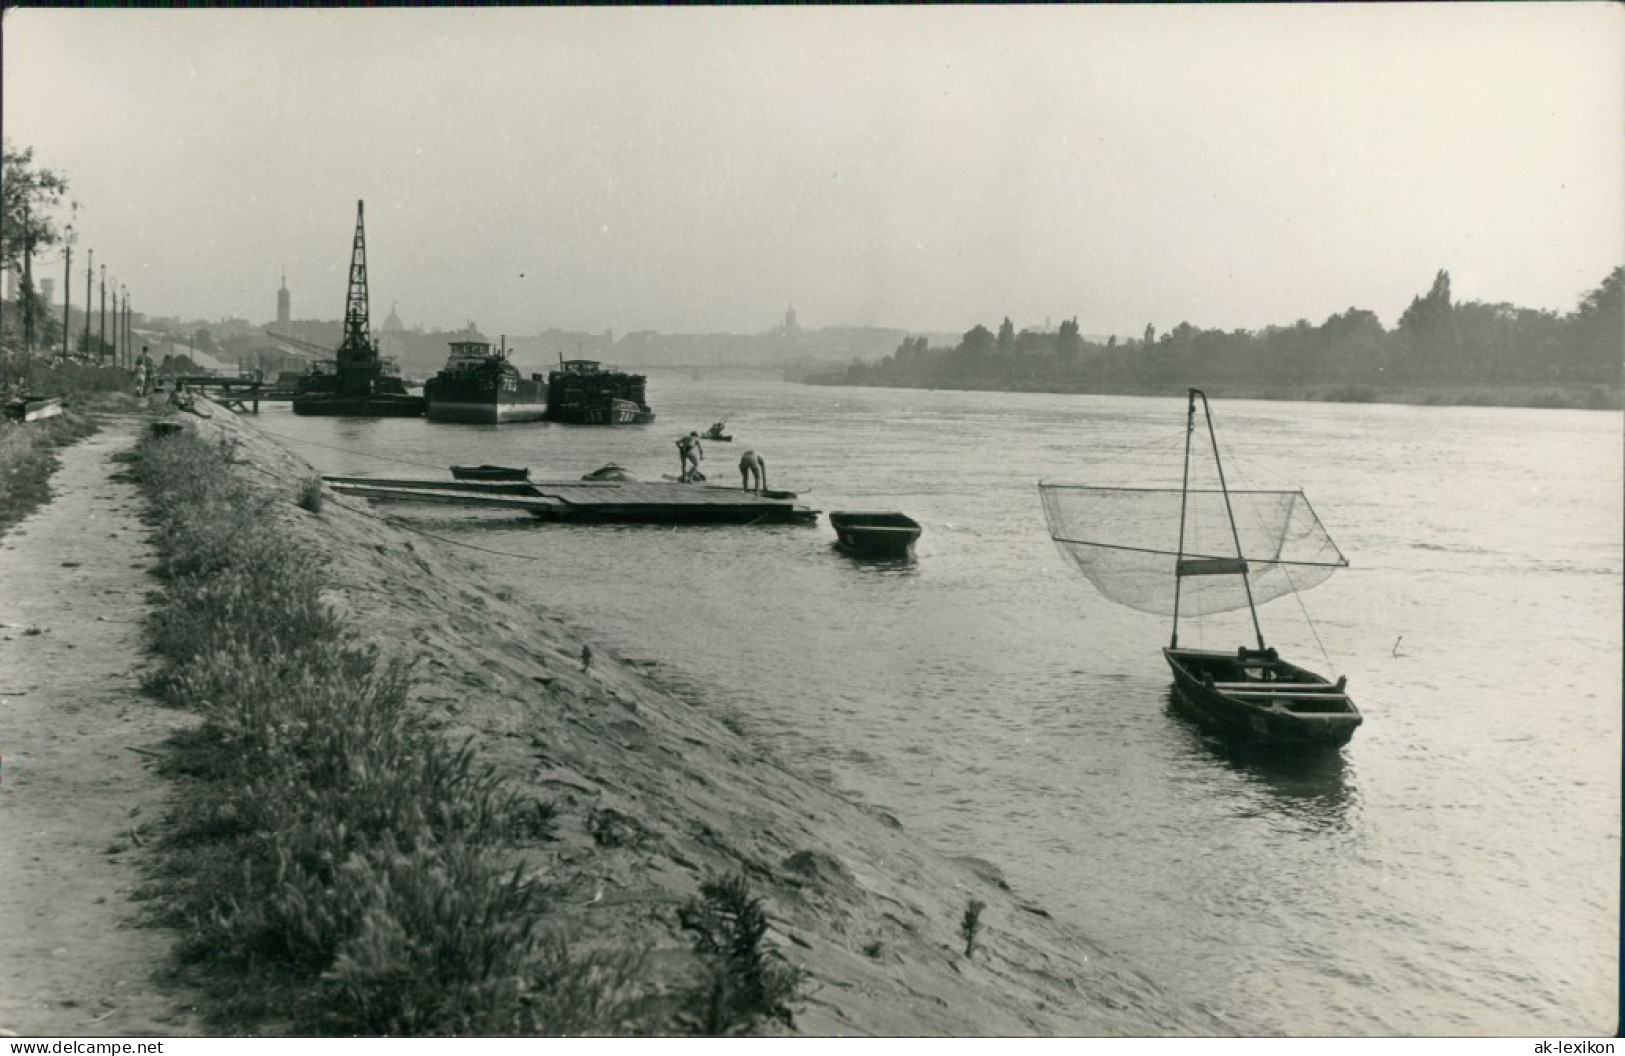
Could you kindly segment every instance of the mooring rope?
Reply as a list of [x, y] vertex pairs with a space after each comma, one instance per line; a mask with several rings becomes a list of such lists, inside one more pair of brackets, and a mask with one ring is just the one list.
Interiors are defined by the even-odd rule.
[[323, 443], [273, 431], [255, 425], [239, 417], [238, 421], [245, 427], [263, 435], [305, 444], [356, 456], [404, 464], [427, 469], [441, 469], [445, 467], [410, 460], [374, 454], [367, 452]]
[[519, 554], [491, 549], [440, 536], [413, 526], [402, 519], [383, 516], [357, 506], [347, 506], [343, 507], [363, 517], [446, 544], [497, 556], [530, 561], [541, 561], [542, 556], [530, 554]]

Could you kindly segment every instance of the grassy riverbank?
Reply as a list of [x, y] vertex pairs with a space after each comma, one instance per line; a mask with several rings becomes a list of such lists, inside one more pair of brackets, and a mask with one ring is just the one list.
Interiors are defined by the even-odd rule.
[[[217, 408], [209, 420], [180, 415], [182, 435], [144, 440], [134, 463], [151, 500], [164, 587], [150, 624], [150, 642], [166, 662], [150, 688], [204, 721], [170, 745], [165, 769], [181, 786], [151, 887], [158, 919], [183, 931], [177, 970], [208, 990], [210, 1019], [223, 1034], [638, 1034], [772, 1032], [905, 1035], [1213, 1034], [1246, 1029], [1182, 1005], [1006, 884], [990, 862], [948, 857], [915, 841], [886, 811], [851, 803], [753, 745], [731, 713], [661, 689], [659, 672], [620, 661], [616, 648], [587, 636], [500, 573], [364, 504], [326, 493], [303, 462], [242, 419]], [[963, 930], [971, 905], [979, 905], [973, 952]]]
[[542, 925], [554, 891], [515, 862], [517, 851], [550, 838], [552, 804], [522, 796], [476, 760], [472, 748], [443, 741], [407, 703], [412, 681], [408, 661], [383, 657], [321, 598], [328, 564], [290, 538], [280, 522], [320, 512], [319, 484], [287, 497], [256, 490], [232, 474], [232, 448], [188, 433], [143, 441], [136, 471], [157, 515], [164, 597], [150, 623], [151, 644], [169, 664], [154, 686], [170, 704], [200, 713], [205, 722], [176, 744], [167, 771], [184, 782], [184, 803], [165, 838], [167, 857], [158, 882], [165, 922], [187, 933], [179, 958], [210, 984], [216, 1018], [238, 1029], [284, 1028], [294, 1033], [386, 1035], [615, 1033], [659, 1026], [653, 1009], [638, 1007], [634, 957], [576, 953]]

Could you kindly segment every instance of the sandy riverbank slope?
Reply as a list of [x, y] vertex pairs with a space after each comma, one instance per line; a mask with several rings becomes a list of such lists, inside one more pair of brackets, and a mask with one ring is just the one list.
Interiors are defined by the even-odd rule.
[[164, 964], [173, 935], [131, 923], [140, 908], [130, 897], [142, 879], [140, 856], [151, 851], [141, 834], [162, 817], [170, 788], [152, 772], [153, 753], [173, 730], [194, 720], [141, 697], [141, 626], [154, 556], [140, 517], [141, 497], [110, 456], [131, 446], [145, 419], [126, 416], [108, 419], [98, 434], [59, 451], [61, 466], [51, 479], [52, 500], [0, 538], [0, 946], [0, 1031], [23, 1036], [187, 1035], [199, 1032], [184, 993], [155, 986], [152, 976]]
[[[412, 700], [456, 743], [472, 737], [478, 756], [537, 798], [557, 803], [556, 840], [526, 849], [527, 866], [570, 891], [552, 919], [585, 945], [648, 947], [652, 972], [675, 983], [693, 976], [675, 911], [707, 875], [744, 870], [777, 921], [773, 941], [812, 976], [796, 1022], [797, 1033], [813, 1035], [1004, 1035], [1113, 1036], [1229, 1034], [1245, 1029], [1179, 1003], [1073, 929], [1056, 921], [1027, 893], [1008, 891], [991, 864], [947, 858], [922, 844], [882, 811], [855, 805], [739, 736], [705, 700], [674, 696], [535, 597], [503, 579], [501, 561], [436, 541], [390, 520], [407, 509], [329, 497], [320, 513], [296, 505], [298, 483], [313, 471], [283, 444], [254, 431], [254, 419], [215, 409], [211, 419], [180, 416], [205, 436], [237, 443], [238, 469], [250, 481], [287, 499], [276, 507], [286, 530], [331, 560], [331, 602], [387, 654], [413, 658], [418, 679]], [[966, 959], [957, 930], [967, 902], [986, 902], [977, 954]], [[595, 661], [585, 673], [578, 660], [585, 641], [592, 645]]]

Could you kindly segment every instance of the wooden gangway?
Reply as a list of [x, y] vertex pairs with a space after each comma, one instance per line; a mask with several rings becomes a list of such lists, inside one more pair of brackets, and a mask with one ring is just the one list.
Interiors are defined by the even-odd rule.
[[185, 385], [190, 391], [200, 391], [215, 402], [233, 411], [258, 413], [261, 400], [284, 399], [288, 397], [278, 394], [274, 395], [259, 375], [237, 376], [212, 375], [160, 376], [157, 388]]
[[382, 501], [429, 503], [527, 512], [542, 520], [608, 523], [693, 524], [754, 524], [815, 523], [819, 511], [798, 504], [794, 492], [772, 491], [759, 495], [742, 489], [695, 483], [618, 481], [553, 480], [485, 482], [481, 481], [330, 476], [322, 478], [335, 493]]

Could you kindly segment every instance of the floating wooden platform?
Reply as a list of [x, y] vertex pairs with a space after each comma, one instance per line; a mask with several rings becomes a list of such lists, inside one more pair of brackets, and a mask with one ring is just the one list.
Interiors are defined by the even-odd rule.
[[524, 511], [544, 520], [608, 523], [692, 523], [751, 524], [814, 523], [819, 511], [797, 504], [794, 492], [776, 492], [767, 496], [717, 485], [597, 480], [516, 481], [412, 480], [363, 477], [323, 477], [335, 493], [382, 501], [432, 503]]

